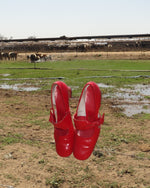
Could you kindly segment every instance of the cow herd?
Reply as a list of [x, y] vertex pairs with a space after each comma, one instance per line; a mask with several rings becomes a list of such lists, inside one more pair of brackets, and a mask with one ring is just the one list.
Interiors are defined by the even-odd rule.
[[51, 60], [51, 56], [49, 55], [36, 53], [36, 54], [27, 55], [27, 59], [30, 60], [31, 63], [36, 62], [44, 62], [50, 60]]
[[[27, 55], [27, 61], [28, 59], [31, 63], [36, 62], [43, 62], [51, 60], [51, 55], [37, 53], [33, 53], [29, 55]], [[18, 54], [15, 52], [0, 52], [0, 60], [6, 60], [4, 61], [15, 60], [13, 61], [17, 60], [17, 58]]]
[[0, 52], [0, 60], [17, 60], [17, 53], [15, 52], [8, 52], [10, 53], [6, 52]]

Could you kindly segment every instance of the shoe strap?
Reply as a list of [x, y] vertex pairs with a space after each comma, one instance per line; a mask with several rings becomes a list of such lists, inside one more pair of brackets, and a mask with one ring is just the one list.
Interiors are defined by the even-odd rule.
[[71, 116], [69, 111], [67, 112], [66, 113], [66, 114], [62, 120], [58, 122], [56, 122], [56, 120], [54, 110], [52, 107], [50, 110], [50, 116], [49, 121], [57, 128], [64, 129], [64, 130], [68, 129], [69, 126], [67, 126], [71, 124], [69, 123], [73, 120], [71, 120]]
[[74, 120], [74, 121], [76, 129], [80, 130], [84, 130], [89, 129], [96, 127], [101, 128], [101, 124], [103, 124], [104, 120], [104, 114], [101, 116], [103, 117], [101, 117], [96, 120], [92, 122], [88, 121], [85, 119], [82, 120], [77, 117], [75, 113]]

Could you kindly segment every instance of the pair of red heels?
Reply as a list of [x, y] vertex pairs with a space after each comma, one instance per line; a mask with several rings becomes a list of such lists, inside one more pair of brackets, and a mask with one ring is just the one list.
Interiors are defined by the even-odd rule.
[[96, 83], [92, 82], [88, 82], [84, 87], [81, 94], [79, 101], [78, 107], [73, 119], [74, 119], [75, 129], [73, 125], [69, 105], [69, 97], [71, 97], [71, 89], [64, 83], [60, 81], [56, 81], [58, 82], [54, 82], [51, 88], [51, 103], [52, 107], [50, 111], [50, 117], [49, 121], [54, 125], [54, 135], [56, 146], [56, 150], [58, 154], [63, 157], [67, 157], [73, 153], [76, 159], [83, 160], [89, 158], [94, 148], [100, 133], [101, 125], [104, 121], [104, 114], [100, 118], [99, 110], [101, 102], [101, 93], [99, 88]]

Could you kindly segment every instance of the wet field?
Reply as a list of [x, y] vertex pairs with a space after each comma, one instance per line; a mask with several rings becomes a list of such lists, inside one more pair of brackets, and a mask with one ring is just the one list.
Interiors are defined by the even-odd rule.
[[[150, 113], [150, 85], [147, 85], [137, 84], [135, 85], [127, 85], [123, 86], [126, 88], [117, 88], [117, 91], [113, 93], [108, 93], [103, 96], [104, 97], [113, 99], [113, 101], [115, 105], [113, 105], [114, 109], [116, 107], [120, 108], [125, 115], [129, 117], [130, 117], [133, 115], [144, 113]], [[97, 84], [103, 88], [110, 88], [115, 86], [111, 86], [102, 84]]]
[[[124, 85], [124, 88], [120, 88], [114, 89], [117, 91], [115, 92], [108, 92], [108, 93], [103, 95], [104, 98], [108, 98], [112, 99], [115, 105], [113, 105], [114, 109], [116, 107], [121, 109], [122, 113], [123, 113], [127, 116], [130, 117], [137, 114], [144, 113], [150, 113], [150, 85], [147, 85], [137, 84], [135, 85]], [[19, 83], [11, 85], [4, 83], [2, 84], [0, 84], [0, 88], [3, 89], [9, 89], [17, 91], [36, 91], [40, 90], [40, 87], [36, 86], [32, 86], [31, 84], [22, 83], [24, 84]], [[115, 88], [115, 86], [101, 83], [97, 83], [100, 88]], [[1, 74], [1, 76], [5, 77], [10, 76], [10, 74]], [[73, 90], [79, 88], [79, 86], [73, 86], [72, 88]], [[4, 80], [12, 80], [8, 78]]]
[[[144, 187], [149, 188], [150, 166], [150, 99], [150, 61], [114, 61], [67, 61], [38, 63], [37, 67], [42, 69], [33, 69], [33, 65], [27, 62], [0, 63], [0, 67], [5, 69], [0, 69], [0, 152], [0, 186], [16, 188], [25, 187], [34, 187], [38, 188], [57, 187], [64, 188], [77, 187], [114, 188], [137, 187]], [[59, 157], [56, 152], [55, 146], [53, 125], [49, 122], [50, 104], [51, 95], [50, 91], [52, 83], [57, 80], [64, 81], [67, 85], [71, 87], [73, 95], [69, 102], [72, 116], [76, 113], [78, 102], [83, 86], [90, 80], [97, 83], [102, 93], [102, 102], [100, 110], [100, 114], [105, 113], [105, 120], [99, 137], [93, 153], [87, 160], [83, 161], [76, 160], [73, 155], [66, 158]], [[26, 69], [19, 69], [22, 65]]]

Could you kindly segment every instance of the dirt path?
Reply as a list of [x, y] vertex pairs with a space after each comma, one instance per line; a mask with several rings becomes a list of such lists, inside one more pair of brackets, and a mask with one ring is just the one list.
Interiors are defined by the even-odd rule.
[[[105, 122], [102, 127], [101, 134], [99, 138], [94, 152], [88, 160], [84, 161], [79, 161], [74, 158], [72, 154], [69, 158], [62, 158], [57, 155], [55, 151], [55, 145], [53, 135], [53, 126], [48, 122], [50, 105], [50, 91], [32, 93], [28, 92], [19, 92], [7, 90], [0, 90], [0, 173], [0, 187], [23, 188], [65, 187], [109, 187], [113, 188], [120, 187], [150, 187], [150, 120], [144, 120], [124, 117], [116, 107], [116, 109], [112, 108], [112, 102], [105, 99], [102, 101], [101, 112], [105, 112]], [[70, 98], [71, 113], [74, 114], [77, 106], [78, 98]]]

